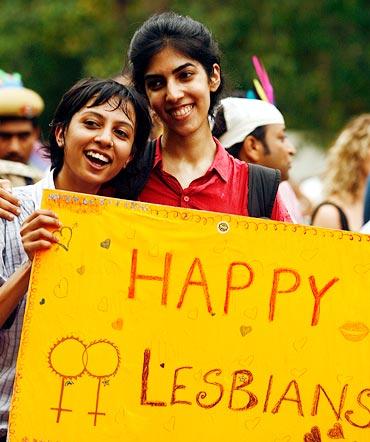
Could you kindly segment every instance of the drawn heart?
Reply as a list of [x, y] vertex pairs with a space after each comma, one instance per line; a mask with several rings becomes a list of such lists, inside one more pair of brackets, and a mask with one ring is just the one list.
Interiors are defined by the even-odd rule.
[[67, 251], [69, 250], [69, 246], [72, 236], [72, 230], [69, 226], [65, 226], [60, 229], [52, 232], [54, 237], [57, 239], [57, 244], [61, 247]]
[[310, 433], [306, 433], [304, 437], [304, 442], [322, 442], [320, 430], [317, 426], [312, 427], [312, 428]]
[[100, 301], [97, 308], [99, 309], [97, 310], [104, 312], [108, 311], [108, 298], [106, 297], [102, 297]]
[[85, 272], [85, 266], [83, 265], [75, 270], [81, 275], [83, 275]]
[[169, 432], [173, 432], [175, 427], [175, 416], [172, 416], [167, 423], [164, 424], [164, 429]]
[[199, 310], [195, 309], [191, 311], [190, 311], [187, 316], [188, 318], [192, 320], [196, 320], [198, 317], [198, 311]]
[[254, 361], [254, 355], [249, 355], [248, 357], [244, 358], [238, 360], [238, 364], [244, 367], [250, 367]]
[[294, 368], [291, 370], [291, 374], [296, 378], [300, 378], [302, 376], [307, 372], [307, 368]]
[[54, 293], [55, 297], [60, 298], [64, 298], [68, 296], [68, 281], [66, 278], [62, 278], [58, 284], [54, 287]]
[[337, 380], [339, 384], [346, 384], [353, 380], [353, 376], [346, 375], [340, 374], [337, 376]]
[[344, 439], [344, 435], [342, 427], [340, 423], [335, 423], [333, 427], [334, 428], [329, 429], [327, 434], [330, 438], [335, 439]]
[[165, 363], [161, 363], [160, 366], [162, 368], [166, 367], [165, 366]]
[[127, 239], [134, 239], [136, 235], [136, 231], [133, 229], [131, 229], [127, 231], [126, 234]]
[[254, 430], [259, 423], [261, 422], [261, 418], [259, 417], [254, 417], [256, 418], [252, 418], [245, 421], [245, 426], [247, 430]]
[[306, 336], [295, 341], [293, 344], [294, 349], [298, 352], [299, 351], [303, 349], [307, 343], [308, 339]]
[[252, 331], [252, 327], [250, 326], [249, 326], [244, 325], [240, 326], [240, 332], [243, 337], [245, 336]]
[[319, 249], [305, 249], [307, 250], [302, 250], [301, 255], [302, 258], [306, 261], [310, 261], [314, 258], [315, 258], [319, 251]]
[[365, 274], [370, 271], [370, 264], [356, 264], [354, 267], [354, 271], [359, 274], [361, 275]]
[[101, 247], [107, 249], [109, 249], [111, 242], [111, 240], [109, 239], [105, 239], [107, 240], [102, 241], [100, 244]]
[[123, 326], [123, 320], [122, 318], [118, 318], [116, 321], [112, 322], [112, 328], [116, 330], [121, 330]]
[[159, 246], [157, 244], [153, 244], [153, 246], [152, 244], [149, 250], [149, 255], [152, 257], [158, 257], [159, 255]]

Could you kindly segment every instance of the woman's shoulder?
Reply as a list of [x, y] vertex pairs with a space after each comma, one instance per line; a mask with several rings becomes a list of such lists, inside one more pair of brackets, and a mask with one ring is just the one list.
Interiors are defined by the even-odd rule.
[[344, 213], [340, 206], [336, 203], [331, 201], [323, 201], [313, 211], [311, 224], [322, 227], [336, 229], [341, 229], [343, 228], [341, 219]]

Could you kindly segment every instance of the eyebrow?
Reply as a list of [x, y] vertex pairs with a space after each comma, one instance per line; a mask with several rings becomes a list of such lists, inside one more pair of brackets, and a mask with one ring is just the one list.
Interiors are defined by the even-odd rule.
[[[186, 68], [190, 66], [193, 67], [195, 67], [195, 65], [189, 62], [188, 63], [184, 63], [184, 64], [179, 66], [172, 71], [172, 74], [175, 74]], [[162, 76], [159, 74], [148, 74], [144, 76], [144, 81], [154, 78], [157, 78]]]
[[32, 133], [32, 131], [25, 130], [23, 131], [14, 131], [0, 130], [0, 135], [3, 136], [22, 136], [31, 135]]
[[[127, 117], [127, 120], [117, 120], [116, 122], [123, 125], [130, 127], [134, 130], [134, 125], [131, 120], [123, 110], [122, 109], [122, 113]], [[90, 114], [91, 114], [97, 117], [104, 119], [104, 116], [98, 112], [95, 111], [90, 109], [86, 109], [79, 115], [84, 116]]]

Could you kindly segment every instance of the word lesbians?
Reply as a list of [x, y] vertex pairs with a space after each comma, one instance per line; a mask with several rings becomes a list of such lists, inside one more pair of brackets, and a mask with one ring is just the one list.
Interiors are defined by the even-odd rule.
[[[128, 293], [129, 298], [134, 299], [136, 295], [136, 281], [141, 280], [156, 282], [160, 282], [162, 286], [161, 301], [161, 305], [167, 305], [171, 269], [173, 258], [173, 254], [169, 253], [165, 253], [163, 272], [161, 275], [146, 274], [138, 272], [138, 250], [133, 248], [131, 259], [130, 281]], [[255, 279], [255, 272], [251, 265], [245, 262], [240, 261], [238, 262], [231, 262], [228, 266], [226, 272], [226, 282], [224, 296], [224, 314], [229, 314], [229, 309], [230, 299], [233, 293], [239, 291], [247, 289], [252, 286]], [[269, 306], [269, 321], [274, 320], [277, 299], [278, 295], [292, 293], [296, 291], [302, 282], [301, 276], [297, 270], [289, 268], [277, 268], [273, 270]], [[195, 257], [192, 262], [184, 278], [184, 282], [178, 299], [177, 308], [180, 309], [183, 305], [189, 286], [198, 286], [203, 294], [205, 300], [207, 311], [212, 315], [214, 314], [206, 271], [200, 258]], [[319, 323], [320, 305], [323, 297], [340, 278], [334, 277], [330, 279], [325, 284], [319, 287], [314, 275], [308, 276], [308, 285], [313, 297], [313, 310], [311, 320], [311, 325], [315, 326]], [[293, 280], [289, 287], [281, 287], [281, 282], [283, 274]], [[238, 274], [240, 280], [240, 272], [245, 272], [245, 277], [243, 283], [235, 282], [235, 275]]]
[[[234, 371], [231, 375], [231, 380], [225, 380], [225, 375], [220, 368], [215, 368], [205, 372], [202, 377], [204, 391], [202, 390], [196, 393], [190, 393], [194, 377], [194, 367], [189, 365], [179, 367], [174, 370], [172, 388], [167, 401], [158, 398], [154, 399], [149, 393], [150, 387], [150, 363], [151, 353], [150, 349], [145, 349], [144, 353], [141, 386], [141, 406], [164, 407], [179, 405], [195, 405], [204, 409], [210, 409], [216, 407], [225, 397], [228, 410], [240, 412], [245, 412], [254, 408], [260, 403], [264, 413], [278, 414], [283, 405], [293, 404], [298, 416], [304, 417], [303, 402], [298, 381], [293, 379], [288, 384], [285, 389], [275, 386], [276, 381], [273, 375], [269, 376], [268, 383], [261, 400], [255, 393], [251, 387], [254, 379], [253, 375], [248, 369], [241, 369]], [[349, 384], [344, 385], [339, 394], [339, 399], [330, 397], [324, 386], [317, 384], [314, 388], [310, 411], [311, 416], [317, 416], [319, 412], [319, 404], [326, 401], [332, 411], [335, 419], [339, 421], [344, 417], [349, 424], [359, 429], [370, 429], [370, 388], [364, 388], [357, 394], [356, 399], [358, 410], [345, 409], [346, 401], [350, 388]], [[273, 390], [278, 392], [278, 400], [271, 400]]]

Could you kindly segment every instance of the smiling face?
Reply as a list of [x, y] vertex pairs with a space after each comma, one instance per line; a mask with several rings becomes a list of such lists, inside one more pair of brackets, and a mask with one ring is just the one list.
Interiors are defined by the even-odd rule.
[[291, 168], [293, 157], [297, 151], [286, 135], [285, 130], [285, 126], [282, 124], [271, 124], [266, 126], [265, 133], [265, 143], [269, 149], [269, 153], [265, 153], [261, 158], [260, 164], [269, 167], [275, 168], [281, 170], [281, 177], [282, 181], [289, 179], [289, 169]]
[[213, 73], [209, 79], [203, 66], [199, 62], [184, 55], [171, 47], [167, 46], [151, 58], [144, 77], [145, 83], [145, 89], [151, 106], [163, 123], [165, 134], [175, 134], [180, 137], [192, 135], [199, 130], [205, 129], [209, 131], [208, 114], [210, 103], [210, 92], [216, 91], [220, 84], [220, 68], [216, 63], [213, 67]]
[[130, 159], [135, 133], [135, 116], [134, 109], [131, 103], [127, 102], [127, 115], [120, 107], [116, 109], [114, 99], [98, 106], [89, 107], [91, 101], [73, 116], [67, 128], [57, 127], [55, 135], [59, 147], [64, 149], [64, 160], [63, 165], [56, 179], [56, 187], [61, 189], [93, 194], [97, 193], [101, 185], [111, 180], [124, 168]]

